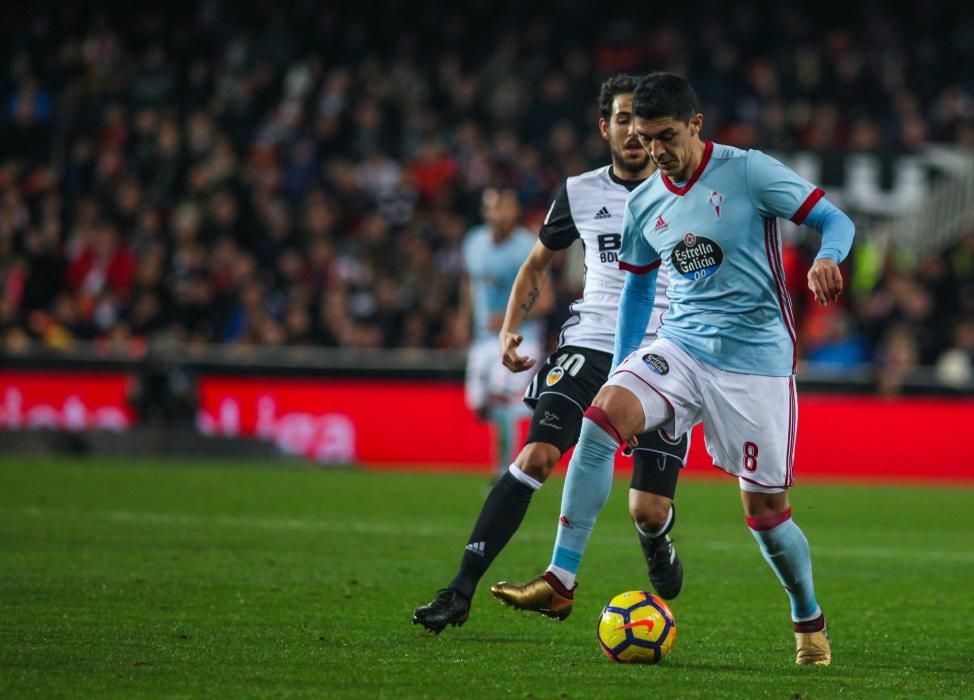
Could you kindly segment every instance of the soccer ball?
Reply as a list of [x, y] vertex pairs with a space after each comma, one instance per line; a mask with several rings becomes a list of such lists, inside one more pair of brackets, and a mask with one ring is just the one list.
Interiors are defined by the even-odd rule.
[[676, 638], [676, 628], [673, 614], [664, 601], [655, 595], [641, 591], [629, 591], [616, 596], [607, 603], [598, 620], [597, 635], [601, 649], [608, 657], [617, 662], [654, 664], [662, 660], [671, 650]]

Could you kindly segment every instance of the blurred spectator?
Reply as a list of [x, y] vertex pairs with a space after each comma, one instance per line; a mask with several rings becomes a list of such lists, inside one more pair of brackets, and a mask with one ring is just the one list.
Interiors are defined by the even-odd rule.
[[949, 310], [968, 317], [974, 316], [974, 231], [971, 231], [945, 253], [945, 261], [949, 283], [953, 291], [952, 300], [954, 304]]
[[936, 366], [937, 376], [944, 383], [951, 386], [959, 386], [970, 385], [974, 380], [974, 318], [964, 318], [955, 323], [952, 332], [952, 342], [949, 348], [940, 355]]
[[881, 339], [878, 347], [876, 359], [876, 384], [879, 394], [890, 395], [900, 393], [904, 381], [918, 365], [920, 356], [919, 349], [910, 327], [904, 324], [898, 324], [890, 327]]
[[866, 343], [858, 331], [854, 317], [839, 305], [820, 311], [813, 310], [808, 314], [800, 336], [806, 360], [809, 366], [813, 368], [836, 371], [856, 369], [867, 363], [869, 359]]

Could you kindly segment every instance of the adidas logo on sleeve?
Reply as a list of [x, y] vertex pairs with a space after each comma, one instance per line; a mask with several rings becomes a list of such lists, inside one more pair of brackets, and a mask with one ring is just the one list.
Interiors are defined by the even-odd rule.
[[601, 219], [611, 218], [611, 214], [607, 208], [607, 207], [603, 206], [595, 215], [594, 217], [596, 220]]

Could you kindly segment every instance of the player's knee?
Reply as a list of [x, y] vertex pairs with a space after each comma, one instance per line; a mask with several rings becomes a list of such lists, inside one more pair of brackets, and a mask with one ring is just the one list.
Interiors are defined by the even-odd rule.
[[741, 496], [745, 517], [755, 519], [763, 519], [779, 517], [790, 510], [790, 504], [787, 491], [783, 490], [775, 492], [763, 492], [747, 491], [742, 489]]
[[666, 526], [670, 511], [672, 501], [668, 498], [641, 492], [638, 497], [630, 498], [629, 508], [631, 517], [639, 529], [645, 532], [657, 532]]
[[611, 416], [619, 410], [618, 405], [621, 399], [620, 393], [625, 390], [612, 385], [605, 385], [600, 389], [591, 403], [591, 406], [596, 407], [603, 411], [608, 415]]
[[612, 385], [607, 385], [602, 387], [590, 406], [600, 410], [604, 414], [623, 440], [642, 431], [644, 419], [642, 406], [638, 399], [632, 392], [625, 388]]
[[549, 443], [535, 442], [526, 445], [517, 456], [515, 463], [520, 470], [529, 476], [540, 482], [544, 482], [550, 475], [561, 456], [561, 451], [555, 446]]

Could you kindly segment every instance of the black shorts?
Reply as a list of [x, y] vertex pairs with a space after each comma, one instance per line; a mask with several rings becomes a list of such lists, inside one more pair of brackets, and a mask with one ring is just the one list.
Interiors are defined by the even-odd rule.
[[690, 443], [689, 433], [683, 435], [675, 442], [670, 442], [659, 430], [638, 435], [638, 445], [633, 451], [633, 471], [630, 486], [634, 489], [673, 499], [680, 470], [685, 465]]
[[[526, 441], [552, 444], [564, 453], [578, 442], [584, 412], [606, 380], [611, 364], [611, 354], [576, 346], [564, 346], [557, 349], [540, 369], [525, 393], [524, 402], [534, 411]], [[689, 445], [689, 436], [683, 436], [675, 443], [669, 441], [657, 432], [641, 434], [633, 456], [634, 462], [631, 488], [673, 498], [680, 469], [685, 463]]]
[[563, 453], [578, 442], [583, 414], [605, 382], [611, 365], [612, 354], [575, 346], [564, 346], [556, 349], [537, 373], [525, 393], [524, 402], [534, 411], [526, 442], [542, 442], [554, 445]]

